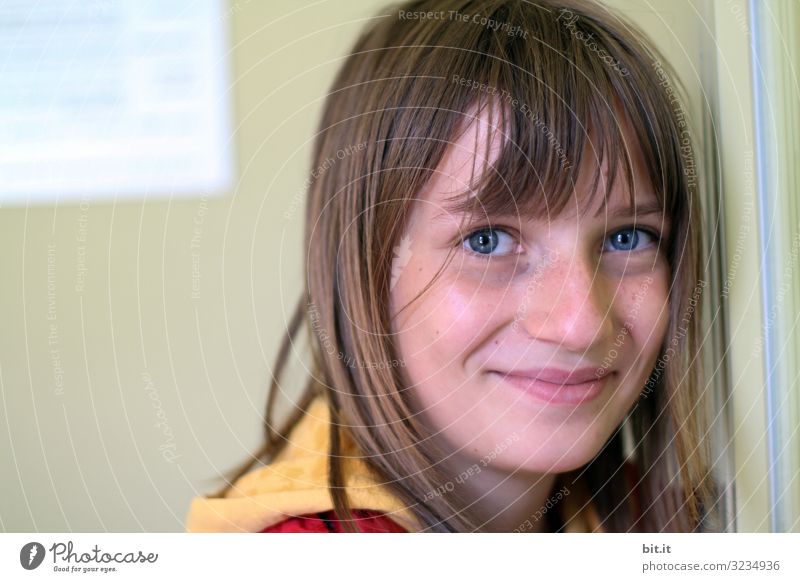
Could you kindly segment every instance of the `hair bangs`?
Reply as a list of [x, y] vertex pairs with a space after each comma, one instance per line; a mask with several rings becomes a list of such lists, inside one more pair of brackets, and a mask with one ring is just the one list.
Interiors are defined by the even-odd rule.
[[[637, 147], [642, 153], [650, 185], [666, 216], [678, 212], [683, 184], [673, 178], [682, 174], [675, 123], [665, 112], [670, 110], [668, 97], [661, 91], [655, 71], [620, 40], [585, 16], [575, 25], [581, 33], [594, 39], [592, 47], [581, 41], [574, 31], [558, 23], [559, 13], [551, 13], [552, 23], [548, 26], [531, 17], [531, 12], [510, 10], [505, 14], [488, 14], [492, 18], [505, 18], [513, 25], [535, 30], [535, 34], [525, 41], [489, 35], [476, 39], [473, 49], [483, 51], [480, 68], [460, 73], [472, 76], [473, 84], [488, 90], [460, 89], [474, 94], [463, 102], [462, 119], [450, 143], [485, 115], [492, 134], [480, 145], [486, 154], [476, 156], [467, 188], [449, 199], [449, 208], [454, 212], [491, 217], [514, 216], [547, 219], [560, 215], [569, 205], [584, 213], [597, 206], [597, 195], [603, 195], [601, 210], [605, 207], [619, 178], [633, 208], [636, 198], [631, 153]], [[625, 76], [596, 58], [599, 46], [626, 72]], [[577, 189], [581, 172], [592, 171], [588, 188]], [[498, 139], [502, 142], [495, 160], [490, 155], [491, 145]], [[665, 146], [655, 135], [671, 135]]]

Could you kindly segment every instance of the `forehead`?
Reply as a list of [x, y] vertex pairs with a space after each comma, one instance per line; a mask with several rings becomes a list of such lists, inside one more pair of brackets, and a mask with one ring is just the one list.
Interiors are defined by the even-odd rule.
[[[468, 202], [474, 202], [478, 213], [494, 214], [489, 207], [482, 205], [482, 194], [475, 181], [484, 172], [491, 172], [508, 141], [508, 133], [500, 125], [500, 113], [497, 107], [491, 110], [488, 106], [479, 112], [473, 107], [464, 114], [464, 130], [451, 141], [441, 162], [418, 197], [433, 211], [460, 213]], [[642, 150], [630, 125], [624, 115], [618, 114], [617, 118], [626, 151], [630, 159], [632, 173], [630, 186], [625, 177], [624, 159], [611, 160], [608, 153], [601, 159], [601, 146], [592, 138], [593, 132], [589, 131], [575, 182], [564, 195], [569, 197], [561, 212], [591, 216], [601, 215], [608, 209], [628, 208], [633, 203], [636, 207], [657, 204], [658, 198], [648, 176]], [[525, 216], [524, 204], [526, 195], [515, 190], [515, 184], [505, 183], [508, 200], [519, 201], [518, 205], [512, 202], [510, 214]], [[528, 197], [537, 195], [544, 199], [544, 218], [555, 218], [548, 210], [547, 192], [529, 193]], [[616, 177], [613, 187], [609, 188], [611, 162], [616, 163]], [[536, 172], [535, 162], [531, 159], [530, 172]]]

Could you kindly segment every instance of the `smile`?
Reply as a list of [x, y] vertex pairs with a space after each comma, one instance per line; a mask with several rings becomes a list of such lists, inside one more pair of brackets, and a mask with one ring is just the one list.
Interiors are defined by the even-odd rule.
[[552, 369], [506, 372], [493, 371], [492, 374], [502, 379], [506, 383], [545, 404], [570, 405], [576, 405], [586, 403], [600, 396], [607, 384], [607, 380], [614, 372], [599, 376], [595, 372], [597, 368], [571, 371]]

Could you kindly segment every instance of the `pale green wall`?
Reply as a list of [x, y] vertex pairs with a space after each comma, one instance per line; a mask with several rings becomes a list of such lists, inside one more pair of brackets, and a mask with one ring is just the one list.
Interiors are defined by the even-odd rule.
[[[339, 62], [357, 31], [383, 1], [312, 2], [242, 0], [232, 4], [227, 16], [232, 36], [232, 86], [239, 176], [233, 191], [219, 197], [146, 201], [92, 201], [83, 208], [77, 204], [0, 210], [0, 249], [4, 280], [0, 286], [0, 423], [0, 467], [0, 529], [8, 531], [181, 531], [190, 498], [217, 485], [206, 479], [244, 457], [261, 439], [260, 421], [271, 362], [302, 283], [300, 248], [302, 208], [293, 204], [308, 171], [308, 154], [322, 98]], [[657, 39], [695, 86], [704, 30], [714, 19], [692, 7], [705, 3], [669, 2], [671, 9], [654, 15], [646, 0], [612, 2], [656, 32]], [[758, 373], [748, 370], [743, 390], [756, 408], [737, 416], [750, 432], [737, 438], [737, 455], [748, 469], [743, 475], [752, 508], [745, 531], [763, 527], [759, 491], [762, 427], [748, 415], [758, 415]], [[741, 304], [741, 324], [757, 333], [757, 319], [750, 303]], [[76, 291], [80, 246], [85, 246], [85, 286]], [[735, 237], [738, 206], [728, 207], [729, 240]], [[63, 382], [57, 388], [51, 347], [57, 347]], [[199, 265], [199, 297], [192, 298], [193, 264]], [[172, 443], [178, 457], [169, 462], [158, 447]], [[704, 97], [696, 86], [692, 90], [693, 107], [700, 108]], [[171, 442], [158, 426], [160, 412], [174, 438]], [[54, 285], [48, 296], [48, 258], [52, 261]], [[734, 164], [742, 155], [741, 148], [728, 157]], [[57, 345], [48, 343], [53, 322]], [[84, 225], [86, 243], [76, 239]], [[200, 249], [190, 248], [195, 235]]]
[[[0, 467], [0, 530], [113, 530], [181, 531], [190, 497], [217, 484], [203, 480], [241, 460], [259, 441], [267, 378], [289, 307], [293, 306], [302, 283], [300, 260], [302, 204], [285, 218], [305, 178], [320, 105], [338, 62], [354, 39], [357, 29], [381, 2], [328, 2], [311, 7], [312, 2], [238, 1], [226, 16], [231, 32], [232, 89], [239, 177], [232, 192], [218, 197], [120, 202], [94, 201], [83, 209], [77, 204], [0, 210], [2, 282], [0, 286], [0, 389]], [[48, 246], [53, 245], [55, 317], [63, 390], [58, 394], [48, 338]], [[85, 284], [82, 292], [76, 292], [79, 246], [85, 246]], [[199, 256], [200, 298], [192, 299], [193, 252]], [[199, 250], [189, 248], [199, 220]], [[85, 243], [76, 240], [85, 215]], [[169, 463], [162, 450], [181, 455]]]

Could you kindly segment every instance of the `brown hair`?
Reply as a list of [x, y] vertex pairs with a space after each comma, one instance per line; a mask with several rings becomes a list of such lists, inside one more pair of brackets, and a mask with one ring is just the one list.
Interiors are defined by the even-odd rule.
[[[507, 137], [494, 167], [481, 174], [480, 203], [487, 212], [515, 209], [556, 212], [568, 201], [590, 133], [598, 159], [623, 160], [624, 178], [631, 185], [631, 166], [620, 126], [620, 112], [632, 127], [646, 163], [649, 178], [673, 225], [666, 250], [671, 271], [669, 328], [658, 363], [631, 416], [643, 516], [637, 520], [626, 501], [631, 492], [623, 474], [624, 457], [621, 431], [617, 431], [584, 471], [605, 531], [700, 531], [706, 529], [717, 492], [709, 476], [705, 419], [700, 396], [699, 301], [688, 321], [685, 316], [701, 279], [700, 211], [693, 153], [674, 73], [634, 26], [598, 5], [572, 2], [505, 0], [418, 0], [388, 9], [363, 32], [336, 77], [326, 101], [313, 152], [312, 168], [336, 158], [309, 186], [305, 238], [307, 289], [294, 314], [281, 348], [268, 396], [265, 445], [235, 472], [220, 495], [259, 461], [268, 462], [283, 448], [289, 432], [314, 397], [323, 393], [331, 409], [329, 486], [338, 518], [353, 531], [343, 480], [340, 450], [342, 429], [349, 431], [366, 461], [393, 494], [407, 504], [425, 531], [476, 531], [474, 519], [450, 494], [419, 502], [448, 479], [435, 468], [441, 455], [409, 407], [396, 365], [364, 365], [397, 362], [388, 307], [392, 252], [403, 231], [411, 203], [464, 127], [468, 111], [498, 102]], [[275, 431], [272, 416], [290, 348], [302, 329], [309, 333], [314, 369], [292, 415]], [[613, 163], [606, 193], [616, 177]], [[427, 17], [429, 10], [443, 15], [439, 18]]]

